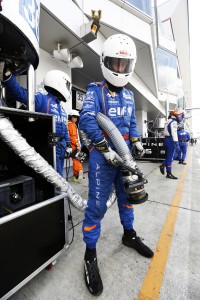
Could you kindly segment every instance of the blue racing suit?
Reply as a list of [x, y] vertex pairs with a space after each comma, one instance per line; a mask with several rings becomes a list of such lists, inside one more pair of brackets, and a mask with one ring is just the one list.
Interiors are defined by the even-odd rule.
[[174, 157], [174, 153], [177, 145], [178, 144], [177, 125], [177, 120], [172, 116], [167, 122], [165, 125], [164, 134], [165, 138], [164, 139], [164, 145], [166, 152], [166, 157], [162, 164], [166, 167], [166, 169], [167, 173], [171, 173], [172, 166], [172, 162]]
[[113, 150], [116, 150], [113, 144], [107, 135], [99, 127], [96, 120], [96, 116], [98, 112], [104, 113], [116, 126], [124, 138], [128, 146], [130, 146], [130, 138], [136, 137], [140, 138], [137, 128], [135, 113], [135, 107], [133, 93], [130, 91], [124, 88], [119, 92], [110, 92], [105, 82], [92, 83], [87, 86], [87, 91], [79, 121], [79, 129], [84, 131], [91, 141], [91, 147], [89, 157], [89, 184], [88, 205], [85, 212], [85, 218], [83, 224], [83, 238], [87, 247], [91, 249], [96, 248], [96, 244], [100, 235], [101, 226], [101, 222], [107, 210], [107, 206], [106, 203], [112, 190], [112, 185], [114, 184], [118, 201], [118, 206], [121, 223], [125, 229], [130, 230], [133, 228], [134, 215], [133, 206], [127, 202], [127, 194], [125, 193], [121, 175], [121, 167], [116, 167], [109, 165], [101, 152], [94, 147], [92, 143], [98, 143], [106, 137], [109, 145]]
[[190, 136], [189, 132], [188, 132], [183, 129], [182, 130], [178, 130], [177, 135], [178, 133], [178, 138], [180, 150], [178, 153], [178, 160], [180, 161], [184, 161], [186, 157], [188, 141], [190, 140]]
[[[49, 93], [45, 95], [41, 93], [35, 93], [35, 108], [36, 112], [47, 113], [55, 116], [56, 130], [56, 135], [61, 138], [59, 142], [56, 146], [56, 158], [57, 172], [63, 177], [63, 169], [65, 156], [66, 146], [66, 142], [70, 142], [70, 141], [66, 125], [67, 123], [67, 115], [62, 106], [58, 98]], [[3, 82], [4, 85], [15, 100], [27, 105], [27, 90], [20, 86], [17, 81], [15, 76], [12, 75], [9, 79]]]

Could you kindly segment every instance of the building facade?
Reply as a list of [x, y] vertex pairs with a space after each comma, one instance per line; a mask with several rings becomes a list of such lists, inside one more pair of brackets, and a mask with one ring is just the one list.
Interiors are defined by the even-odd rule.
[[[128, 86], [134, 93], [136, 104], [136, 113], [139, 131], [142, 137], [148, 137], [148, 123], [162, 117], [167, 117], [169, 111], [178, 106], [185, 108], [189, 106], [191, 96], [190, 77], [188, 0], [182, 0], [168, 1], [160, 4], [158, 0], [95, 0], [59, 0], [55, 1], [41, 0], [40, 5], [40, 25], [39, 34], [40, 56], [39, 65], [36, 71], [36, 90], [42, 89], [42, 82], [44, 74], [51, 69], [59, 69], [65, 71], [72, 79], [73, 90], [71, 101], [64, 106], [67, 110], [74, 108], [80, 110], [84, 97], [87, 84], [94, 81], [102, 81], [102, 75], [99, 61], [101, 48], [106, 38], [116, 33], [124, 33], [132, 37], [135, 42], [137, 50], [137, 60], [135, 70]], [[96, 34], [91, 33], [91, 26], [94, 19], [91, 11], [100, 12], [99, 28]], [[68, 49], [71, 56], [64, 61], [57, 58], [54, 49], [58, 52], [64, 49]], [[191, 125], [188, 118], [187, 127]]]

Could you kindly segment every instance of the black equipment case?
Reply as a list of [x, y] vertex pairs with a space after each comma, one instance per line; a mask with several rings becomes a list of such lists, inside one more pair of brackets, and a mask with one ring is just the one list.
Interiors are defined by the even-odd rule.
[[[54, 186], [24, 163], [22, 159], [15, 154], [13, 150], [0, 139], [0, 299], [7, 299], [21, 287], [42, 270], [49, 265], [61, 254], [68, 244], [68, 231], [66, 217], [68, 216], [66, 194], [60, 194], [56, 192]], [[0, 107], [0, 113], [7, 117], [12, 123], [14, 127], [26, 140], [50, 165], [54, 166], [55, 162], [55, 150], [51, 143], [51, 138], [54, 126], [54, 118], [50, 115], [8, 108]]]
[[137, 160], [142, 160], [157, 161], [161, 161], [165, 159], [165, 151], [164, 142], [164, 138], [160, 137], [160, 138], [153, 137], [149, 137], [147, 138], [142, 138], [142, 144], [145, 151], [145, 153], [143, 157], [141, 158], [137, 158]]

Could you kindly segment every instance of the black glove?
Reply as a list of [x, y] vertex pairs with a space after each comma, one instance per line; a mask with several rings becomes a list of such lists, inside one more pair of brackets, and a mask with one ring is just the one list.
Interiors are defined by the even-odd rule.
[[119, 155], [113, 150], [109, 147], [108, 148], [108, 143], [106, 139], [104, 138], [102, 141], [96, 144], [94, 144], [95, 148], [97, 148], [104, 156], [107, 162], [112, 165], [116, 167], [120, 166], [122, 163], [123, 162]]
[[12, 74], [10, 66], [5, 61], [1, 61], [0, 64], [0, 81], [4, 81], [9, 79], [10, 78]]
[[108, 152], [109, 151], [108, 148], [108, 143], [106, 139], [104, 138], [103, 140], [98, 143], [94, 144], [96, 143], [93, 143], [96, 149], [97, 149], [101, 152]]

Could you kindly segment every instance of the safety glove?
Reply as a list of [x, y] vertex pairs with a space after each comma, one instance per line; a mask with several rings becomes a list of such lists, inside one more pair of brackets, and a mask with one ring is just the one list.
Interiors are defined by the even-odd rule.
[[179, 142], [177, 140], [175, 143], [174, 141], [175, 149], [176, 151], [180, 151], [180, 149]]
[[120, 166], [121, 165], [123, 161], [117, 153], [108, 146], [108, 143], [106, 139], [104, 138], [102, 141], [96, 144], [93, 143], [96, 149], [98, 149], [103, 155], [108, 163], [116, 167]]
[[145, 152], [143, 147], [141, 143], [139, 138], [131, 138], [132, 150], [131, 148], [133, 157], [135, 157], [140, 158], [144, 156]]

